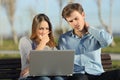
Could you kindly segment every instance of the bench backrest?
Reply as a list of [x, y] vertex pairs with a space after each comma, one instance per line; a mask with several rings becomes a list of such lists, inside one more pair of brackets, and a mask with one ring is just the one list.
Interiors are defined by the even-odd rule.
[[105, 71], [110, 70], [112, 67], [112, 62], [110, 54], [108, 54], [102, 53], [101, 56], [102, 64]]
[[[0, 80], [3, 79], [1, 80], [6, 79], [8, 79], [17, 80], [19, 77], [21, 69], [21, 59], [19, 58], [16, 59], [16, 58], [12, 59], [0, 59]], [[102, 54], [101, 57], [103, 68], [106, 70], [110, 70], [112, 67], [112, 63], [111, 58], [109, 54]]]

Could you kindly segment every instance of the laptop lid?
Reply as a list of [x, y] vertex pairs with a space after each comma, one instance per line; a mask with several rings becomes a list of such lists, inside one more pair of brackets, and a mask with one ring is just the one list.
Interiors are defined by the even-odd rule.
[[31, 50], [30, 53], [30, 76], [52, 76], [61, 75], [59, 76], [65, 75], [69, 75], [73, 74], [74, 58], [74, 51], [72, 50], [51, 50], [41, 51]]

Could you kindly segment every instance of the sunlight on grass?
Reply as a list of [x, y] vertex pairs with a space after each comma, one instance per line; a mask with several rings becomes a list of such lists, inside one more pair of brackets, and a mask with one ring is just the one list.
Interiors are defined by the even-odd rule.
[[7, 58], [20, 58], [20, 54], [1, 54], [0, 52], [0, 59]]
[[113, 69], [120, 69], [120, 61], [118, 60], [114, 60], [112, 61]]
[[[110, 47], [110, 46], [106, 48], [102, 49], [102, 52], [105, 53], [120, 53], [120, 37], [114, 37], [114, 38], [116, 45], [115, 47]], [[18, 45], [15, 45], [12, 40], [4, 40], [4, 45], [2, 46], [0, 46], [0, 50], [18, 50]], [[5, 58], [20, 58], [20, 54], [19, 53], [17, 54], [13, 54], [15, 53], [8, 54], [0, 53], [0, 59]], [[119, 68], [120, 70], [120, 61], [112, 61], [113, 69], [118, 69]], [[56, 42], [58, 41], [56, 40], [55, 40]]]
[[4, 40], [3, 42], [3, 46], [0, 46], [0, 50], [18, 50], [18, 45], [15, 45], [13, 41], [14, 40]]
[[[102, 49], [102, 52], [107, 53], [120, 53], [120, 37], [114, 37], [114, 38], [116, 45], [115, 47], [110, 47], [110, 46]], [[18, 50], [18, 45], [15, 45], [13, 42], [13, 40], [4, 40], [4, 45], [2, 46], [0, 46], [0, 50]], [[54, 40], [57, 42], [57, 39]]]
[[114, 38], [116, 45], [117, 46], [111, 47], [110, 46], [102, 49], [102, 52], [107, 53], [120, 53], [120, 37], [116, 37]]

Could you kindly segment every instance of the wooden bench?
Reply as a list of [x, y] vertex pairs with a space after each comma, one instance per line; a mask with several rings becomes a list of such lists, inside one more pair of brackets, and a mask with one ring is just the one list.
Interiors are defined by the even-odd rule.
[[[20, 58], [16, 59], [0, 59], [0, 80], [8, 79], [11, 80], [18, 80], [21, 68], [21, 62]], [[109, 54], [103, 54], [101, 55], [102, 59], [102, 63], [105, 70], [108, 70], [112, 68], [112, 63], [111, 58]]]
[[0, 59], [0, 80], [8, 79], [11, 80], [18, 80], [19, 74], [20, 76], [21, 66], [21, 59], [19, 58], [15, 58], [13, 59]]
[[111, 70], [112, 68], [112, 62], [110, 54], [108, 54], [102, 53], [101, 56], [102, 64], [105, 71]]

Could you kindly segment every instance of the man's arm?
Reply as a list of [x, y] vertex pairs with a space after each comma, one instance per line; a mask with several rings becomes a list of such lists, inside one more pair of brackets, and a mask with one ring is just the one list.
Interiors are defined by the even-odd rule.
[[105, 47], [111, 44], [111, 43], [113, 39], [113, 37], [106, 31], [104, 29], [92, 27], [90, 27], [92, 26], [88, 27], [88, 32], [93, 35], [96, 39], [97, 40], [98, 40], [101, 46], [101, 47]]

